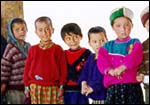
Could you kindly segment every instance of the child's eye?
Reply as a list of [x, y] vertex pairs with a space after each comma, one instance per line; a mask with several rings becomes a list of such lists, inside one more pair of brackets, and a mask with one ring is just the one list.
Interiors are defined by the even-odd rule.
[[21, 31], [26, 31], [26, 29], [24, 28], [22, 28]]
[[129, 27], [129, 24], [124, 25], [127, 27]]
[[97, 41], [93, 41], [93, 43], [97, 43]]
[[78, 36], [74, 36], [75, 39], [78, 39]]
[[66, 38], [67, 42], [68, 41], [72, 38], [67, 37], [69, 38]]
[[19, 32], [19, 29], [14, 30], [17, 32]]
[[104, 40], [99, 41], [102, 42], [104, 42]]
[[116, 25], [116, 27], [120, 27], [120, 25]]
[[46, 28], [46, 30], [49, 30], [49, 28]]
[[40, 33], [42, 30], [43, 29], [39, 29]]

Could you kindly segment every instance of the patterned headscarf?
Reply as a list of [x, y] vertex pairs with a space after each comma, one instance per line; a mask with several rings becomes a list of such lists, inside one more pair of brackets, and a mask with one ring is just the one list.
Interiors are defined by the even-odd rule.
[[21, 45], [17, 39], [15, 37], [12, 30], [12, 27], [14, 23], [21, 22], [25, 24], [26, 26], [26, 22], [21, 18], [15, 18], [13, 19], [12, 19], [8, 25], [8, 40], [7, 38], [8, 42], [8, 43], [12, 43], [14, 45], [18, 48], [19, 48], [19, 49], [24, 57], [28, 56], [27, 55], [27, 52], [30, 46], [30, 44], [24, 41], [23, 40], [24, 44], [25, 45]]

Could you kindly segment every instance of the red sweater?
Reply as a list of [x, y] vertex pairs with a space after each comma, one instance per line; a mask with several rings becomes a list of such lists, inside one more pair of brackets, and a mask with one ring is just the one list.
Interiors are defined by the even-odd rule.
[[65, 57], [63, 49], [58, 45], [54, 44], [52, 47], [44, 50], [40, 48], [39, 47], [38, 45], [32, 46], [29, 50], [26, 63], [25, 66], [24, 78], [24, 82], [25, 86], [29, 86], [30, 83], [33, 83], [45, 86], [60, 85], [64, 85], [66, 81], [67, 77], [67, 69]]
[[77, 86], [78, 84], [78, 82], [77, 82], [81, 72], [87, 59], [91, 52], [89, 52], [91, 51], [85, 48], [81, 48], [81, 49], [74, 51], [66, 50], [65, 52], [67, 60], [68, 66], [68, 77], [67, 86]]

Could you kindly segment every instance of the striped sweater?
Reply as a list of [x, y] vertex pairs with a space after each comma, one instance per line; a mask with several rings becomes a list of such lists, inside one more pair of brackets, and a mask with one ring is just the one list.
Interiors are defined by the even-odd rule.
[[8, 43], [6, 47], [5, 51], [1, 60], [1, 84], [4, 83], [8, 85], [8, 87], [7, 85], [8, 89], [18, 90], [22, 90], [24, 89], [23, 80], [23, 75], [25, 63], [26, 57], [25, 59], [19, 49], [12, 44], [10, 43]]
[[144, 41], [142, 45], [143, 47], [144, 59], [143, 57], [142, 65], [140, 67], [139, 72], [145, 74], [145, 75], [149, 75], [149, 37], [148, 39]]

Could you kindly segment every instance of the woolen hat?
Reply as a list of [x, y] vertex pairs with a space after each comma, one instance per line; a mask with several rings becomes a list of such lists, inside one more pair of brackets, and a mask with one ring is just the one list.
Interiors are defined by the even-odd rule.
[[117, 8], [113, 10], [112, 11], [110, 17], [110, 22], [112, 26], [114, 21], [114, 20], [120, 17], [126, 17], [131, 20], [132, 23], [133, 14], [132, 10], [129, 9], [125, 7], [120, 7], [122, 8]]
[[146, 7], [146, 9], [145, 7], [141, 13], [141, 15], [140, 15], [143, 26], [144, 26], [147, 20], [148, 18], [149, 20], [149, 6]]

